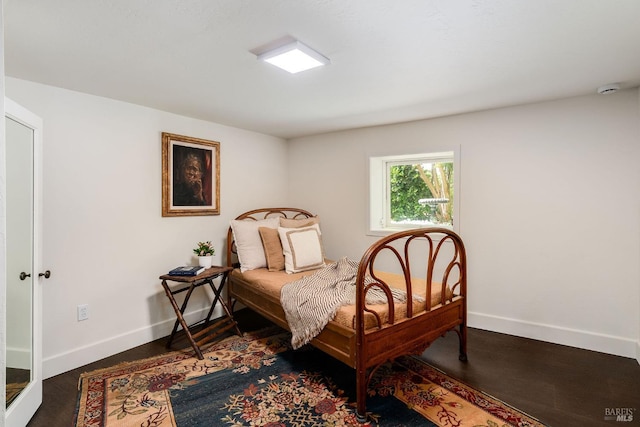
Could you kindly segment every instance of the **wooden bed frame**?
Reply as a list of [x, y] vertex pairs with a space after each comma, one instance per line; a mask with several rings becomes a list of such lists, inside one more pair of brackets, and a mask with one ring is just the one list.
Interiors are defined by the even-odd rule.
[[[435, 340], [453, 329], [459, 337], [459, 359], [466, 362], [466, 255], [464, 245], [460, 237], [452, 231], [444, 228], [424, 228], [399, 232], [380, 239], [368, 248], [360, 260], [357, 282], [355, 329], [345, 327], [332, 321], [312, 340], [311, 344], [356, 370], [357, 404], [357, 417], [359, 422], [366, 422], [366, 408], [367, 386], [374, 372], [380, 365], [401, 355], [420, 354]], [[389, 251], [400, 267], [407, 284], [407, 300], [412, 301], [411, 272], [417, 261], [410, 258], [409, 246], [419, 239], [428, 245], [428, 256], [420, 260], [426, 273], [426, 295], [431, 295], [431, 287], [441, 285], [433, 280], [436, 262], [446, 258], [444, 270], [440, 269], [442, 289], [441, 303], [432, 307], [430, 298], [426, 298], [426, 310], [414, 313], [412, 303], [406, 303], [406, 317], [394, 320], [394, 303], [388, 302], [389, 322], [382, 324], [378, 317], [378, 326], [365, 330], [365, 314], [374, 313], [365, 306], [365, 294], [370, 287], [376, 286], [383, 290], [391, 301], [391, 293], [387, 285], [375, 276], [374, 263], [379, 255]], [[238, 301], [283, 328], [288, 329], [286, 317], [279, 300], [259, 292], [252, 284], [230, 274], [228, 286], [229, 305], [233, 312], [233, 305]], [[312, 217], [310, 212], [295, 208], [262, 208], [243, 213], [235, 219], [242, 220], [258, 220], [276, 216], [297, 219]], [[231, 227], [227, 237], [227, 265], [237, 267], [237, 256]], [[378, 282], [367, 287], [363, 286], [366, 273], [371, 274]], [[445, 287], [451, 290], [448, 299]]]

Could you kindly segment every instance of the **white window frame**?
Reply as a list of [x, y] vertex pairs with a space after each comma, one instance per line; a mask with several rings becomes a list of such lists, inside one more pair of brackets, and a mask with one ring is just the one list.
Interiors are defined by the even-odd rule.
[[414, 154], [403, 154], [376, 156], [369, 156], [369, 208], [368, 235], [377, 236], [385, 236], [398, 231], [421, 227], [415, 224], [390, 224], [390, 186], [388, 182], [389, 168], [394, 165], [413, 163], [432, 163], [452, 160], [454, 165], [454, 187], [453, 226], [441, 226], [458, 232], [459, 227], [460, 197], [460, 147]]

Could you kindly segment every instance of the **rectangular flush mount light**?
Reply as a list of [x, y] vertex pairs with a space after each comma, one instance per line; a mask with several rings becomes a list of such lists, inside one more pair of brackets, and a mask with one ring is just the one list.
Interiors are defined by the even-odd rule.
[[293, 74], [310, 69], [329, 64], [330, 60], [297, 40], [275, 49], [259, 54], [256, 58], [272, 64]]

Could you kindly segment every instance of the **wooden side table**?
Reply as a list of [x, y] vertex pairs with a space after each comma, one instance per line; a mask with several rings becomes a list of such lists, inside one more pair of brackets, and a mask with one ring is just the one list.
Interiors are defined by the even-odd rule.
[[[241, 333], [227, 305], [221, 295], [227, 280], [228, 274], [232, 271], [232, 267], [222, 267], [214, 266], [195, 276], [179, 276], [163, 275], [159, 277], [166, 294], [172, 305], [177, 317], [172, 331], [167, 343], [167, 349], [170, 347], [180, 325], [196, 354], [201, 361], [203, 357], [200, 346], [210, 341], [230, 328], [234, 328], [239, 336]], [[206, 284], [210, 286], [214, 294], [214, 298], [206, 318], [192, 324], [188, 325], [183, 316], [189, 300], [195, 289]], [[215, 307], [219, 302], [226, 314], [207, 327]], [[177, 304], [174, 295], [187, 291], [181, 307]], [[187, 285], [172, 290], [167, 282], [175, 282]], [[204, 328], [192, 334], [191, 329], [202, 324]], [[218, 277], [222, 278], [217, 288], [213, 282]]]

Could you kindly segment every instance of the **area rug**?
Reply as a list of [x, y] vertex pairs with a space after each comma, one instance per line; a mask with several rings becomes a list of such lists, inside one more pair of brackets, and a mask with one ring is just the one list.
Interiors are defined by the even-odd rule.
[[[81, 375], [75, 425], [79, 427], [96, 426], [194, 427], [205, 426], [278, 426], [357, 426], [355, 407], [355, 375], [352, 369], [312, 347], [291, 351], [289, 334], [271, 329], [243, 336], [227, 338], [204, 351], [204, 361], [183, 352], [174, 352]], [[540, 422], [494, 398], [463, 384], [432, 367], [417, 357], [407, 356], [380, 367], [370, 382], [367, 403], [367, 426], [400, 426], [493, 427], [514, 426], [525, 427], [544, 426]]]

